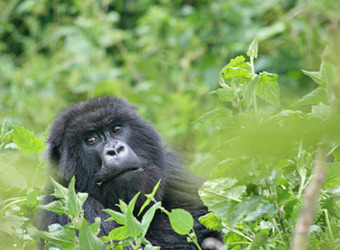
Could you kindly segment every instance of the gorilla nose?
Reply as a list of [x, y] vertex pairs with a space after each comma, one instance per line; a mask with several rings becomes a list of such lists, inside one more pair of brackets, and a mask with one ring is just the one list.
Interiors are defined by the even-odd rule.
[[119, 142], [115, 142], [114, 144], [106, 148], [105, 149], [104, 155], [106, 155], [116, 157], [120, 157], [124, 156], [126, 152], [126, 148], [123, 144]]

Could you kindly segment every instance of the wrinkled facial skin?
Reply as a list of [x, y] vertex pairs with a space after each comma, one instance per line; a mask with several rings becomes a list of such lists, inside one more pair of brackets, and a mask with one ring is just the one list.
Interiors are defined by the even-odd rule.
[[129, 132], [129, 127], [123, 127], [116, 125], [118, 126], [113, 126], [112, 131], [106, 131], [101, 133], [95, 132], [90, 133], [85, 136], [83, 144], [84, 152], [90, 157], [100, 159], [100, 163], [101, 165], [100, 170], [95, 173], [95, 178], [97, 182], [104, 182], [109, 180], [112, 178], [123, 178], [127, 174], [131, 175], [143, 171], [143, 166], [137, 156], [127, 143], [127, 139]]

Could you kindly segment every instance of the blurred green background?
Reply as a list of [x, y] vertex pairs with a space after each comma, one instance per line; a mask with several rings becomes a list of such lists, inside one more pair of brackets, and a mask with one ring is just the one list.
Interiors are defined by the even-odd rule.
[[[7, 120], [9, 129], [14, 124], [24, 126], [40, 137], [46, 137], [49, 126], [58, 113], [72, 103], [83, 101], [95, 96], [116, 95], [127, 99], [138, 106], [138, 112], [153, 123], [173, 149], [184, 159], [184, 164], [206, 178], [206, 171], [202, 165], [208, 143], [206, 128], [191, 123], [199, 116], [221, 104], [216, 96], [208, 94], [218, 87], [219, 72], [230, 59], [240, 54], [244, 55], [253, 37], [258, 37], [260, 42], [259, 57], [256, 62], [256, 71], [265, 70], [279, 75], [282, 105], [288, 105], [315, 87], [308, 77], [304, 76], [299, 69], [318, 70], [320, 62], [320, 56], [327, 42], [328, 34], [339, 27], [340, 13], [338, 0], [254, 0], [227, 1], [223, 0], [142, 0], [138, 1], [130, 0], [0, 0], [0, 124]], [[0, 157], [0, 200], [31, 194], [36, 198], [40, 194], [35, 191], [43, 186], [45, 181], [43, 164], [30, 155], [5, 150]], [[14, 230], [12, 224], [2, 226], [2, 234], [11, 234], [17, 247], [22, 247], [26, 239], [17, 239], [16, 235], [23, 224], [28, 222], [21, 217], [12, 219], [18, 225]], [[27, 207], [23, 213], [34, 212], [33, 208]], [[31, 198], [34, 206], [38, 199]]]

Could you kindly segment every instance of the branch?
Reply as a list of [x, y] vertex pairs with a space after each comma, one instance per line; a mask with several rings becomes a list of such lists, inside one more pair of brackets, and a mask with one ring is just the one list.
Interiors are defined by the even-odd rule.
[[295, 233], [292, 246], [292, 250], [302, 250], [307, 248], [307, 244], [309, 239], [309, 228], [313, 223], [320, 193], [321, 190], [326, 178], [326, 162], [328, 151], [329, 146], [327, 142], [323, 142], [319, 147], [317, 153], [313, 170], [313, 174], [314, 176], [310, 184], [306, 189], [305, 198], [304, 200], [300, 217], [295, 229]]
[[[310, 184], [306, 189], [305, 197], [303, 203], [302, 210], [297, 224], [295, 230], [295, 234], [292, 243], [292, 250], [302, 250], [307, 249], [309, 238], [309, 229], [314, 220], [319, 197], [322, 187], [326, 179], [326, 175], [327, 159], [328, 153], [331, 149], [330, 144], [335, 138], [336, 131], [332, 131], [334, 127], [337, 130], [340, 119], [339, 115], [340, 107], [340, 78], [338, 74], [340, 71], [340, 61], [337, 56], [340, 55], [340, 50], [338, 46], [340, 39], [340, 32], [335, 35], [334, 43], [331, 49], [332, 53], [324, 53], [323, 60], [327, 57], [328, 60], [332, 62], [335, 67], [334, 79], [329, 82], [330, 91], [329, 102], [330, 102], [329, 113], [325, 121], [326, 126], [323, 132], [324, 134], [317, 151], [313, 173], [314, 176]], [[327, 127], [331, 128], [328, 131]], [[332, 124], [332, 126], [328, 125]]]

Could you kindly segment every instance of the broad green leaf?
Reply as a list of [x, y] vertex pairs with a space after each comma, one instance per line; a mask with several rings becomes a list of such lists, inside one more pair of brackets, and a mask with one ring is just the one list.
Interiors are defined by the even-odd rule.
[[88, 197], [88, 193], [86, 193], [78, 192], [76, 195], [78, 201], [81, 207], [82, 207]]
[[234, 95], [234, 90], [230, 88], [220, 88], [215, 91], [212, 93], [216, 93], [221, 101], [229, 102], [233, 101]]
[[53, 212], [59, 215], [61, 215], [65, 213], [64, 208], [61, 201], [59, 200], [57, 200], [45, 205], [40, 205], [39, 204], [38, 209], [41, 209]]
[[209, 213], [209, 214], [202, 216], [199, 218], [199, 222], [205, 226], [207, 228], [211, 230], [220, 231], [221, 231], [223, 227], [222, 224], [222, 220], [213, 213]]
[[312, 78], [313, 81], [321, 85], [325, 85], [326, 83], [327, 82], [323, 82], [320, 75], [320, 72], [316, 71], [311, 71], [301, 70], [303, 73], [311, 78]]
[[[255, 213], [256, 209], [257, 211], [257, 206], [259, 205], [262, 200], [262, 197], [260, 196], [253, 196], [249, 198], [247, 198], [247, 197], [242, 200], [242, 202], [238, 203], [233, 209], [231, 221], [227, 221], [229, 222], [231, 227], [233, 228], [244, 216], [249, 214], [251, 213]], [[270, 207], [269, 207], [267, 211], [268, 211]], [[254, 216], [256, 215], [254, 214], [253, 214]]]
[[36, 154], [40, 153], [44, 151], [45, 147], [43, 140], [39, 138], [34, 136], [33, 133], [26, 129], [26, 128], [14, 125], [13, 128], [13, 141], [20, 149], [20, 151], [28, 153]]
[[256, 37], [252, 42], [249, 47], [249, 48], [247, 52], [247, 56], [252, 60], [257, 58], [258, 54], [258, 38]]
[[221, 86], [224, 88], [228, 88], [225, 86], [231, 86], [232, 84], [233, 83], [239, 85], [243, 85], [247, 84], [252, 77], [252, 75], [250, 74], [248, 69], [241, 68], [235, 67], [229, 67], [225, 69], [222, 75], [223, 81], [223, 82], [228, 85]]
[[[49, 232], [41, 231], [39, 233], [41, 238], [45, 239], [46, 240], [59, 245], [64, 248], [68, 249], [72, 249], [75, 247], [76, 243], [76, 234], [74, 230], [66, 229], [59, 225], [55, 226], [53, 231]], [[52, 228], [51, 226], [48, 228]]]
[[69, 184], [67, 198], [65, 202], [65, 214], [68, 215], [75, 216], [79, 214], [82, 210], [82, 207], [84, 200], [85, 202], [84, 197], [85, 199], [87, 198], [88, 194], [83, 193], [81, 196], [80, 194], [81, 200], [78, 195], [76, 195], [75, 189], [74, 184], [75, 186], [75, 177], [72, 177], [71, 181]]
[[233, 186], [237, 183], [237, 179], [225, 178], [221, 178], [205, 182], [199, 190], [199, 194], [203, 202], [210, 210], [214, 212], [216, 216], [218, 216], [227, 221], [230, 215], [228, 210], [231, 206], [231, 201], [241, 202], [240, 197], [244, 194], [246, 190], [246, 186]]
[[122, 225], [126, 225], [126, 218], [125, 214], [109, 209], [104, 209], [103, 211], [107, 213], [112, 217], [110, 218], [109, 218], [105, 221], [115, 221], [119, 224]]
[[253, 222], [255, 221], [267, 213], [273, 206], [272, 204], [259, 204], [255, 211], [248, 213], [244, 221], [249, 222]]
[[63, 186], [57, 182], [52, 178], [51, 177], [51, 181], [54, 187], [54, 191], [53, 195], [57, 198], [63, 200], [61, 201], [65, 201], [67, 197], [68, 189]]
[[103, 249], [105, 245], [93, 232], [91, 228], [88, 224], [86, 220], [84, 219], [81, 226], [79, 230], [79, 250], [86, 250], [91, 249], [95, 250], [99, 249]]
[[114, 229], [110, 232], [108, 237], [112, 240], [119, 241], [127, 238], [127, 226], [121, 226], [119, 227], [118, 227]]
[[243, 56], [239, 56], [234, 59], [231, 59], [229, 64], [227, 65], [221, 70], [220, 75], [219, 83], [222, 88], [228, 88], [228, 84], [229, 86], [231, 81], [232, 82], [240, 84], [246, 84], [248, 81], [252, 76], [250, 73], [251, 67], [249, 63], [244, 63], [245, 59]]
[[313, 105], [317, 105], [321, 102], [322, 103], [327, 103], [328, 101], [328, 95], [327, 90], [326, 88], [321, 86], [317, 88], [303, 97], [293, 104], [293, 106], [298, 106]]
[[132, 237], [139, 237], [143, 232], [143, 230], [140, 222], [134, 217], [133, 212], [135, 203], [140, 193], [139, 193], [135, 195], [135, 196], [130, 202], [129, 204], [125, 216], [126, 214], [126, 216], [127, 236]]
[[272, 74], [265, 72], [263, 72], [259, 74], [260, 78], [258, 83], [256, 85], [255, 90], [256, 94], [260, 97], [265, 101], [273, 105], [278, 105], [279, 102], [280, 92], [279, 86], [277, 81], [278, 77], [276, 74]]
[[228, 68], [233, 67], [243, 68], [249, 70], [251, 69], [250, 64], [245, 62], [245, 58], [242, 56], [238, 56], [235, 58], [230, 60], [229, 64], [228, 64], [222, 69], [224, 69]]
[[177, 233], [181, 235], [185, 235], [189, 234], [192, 229], [194, 224], [194, 220], [191, 214], [183, 209], [172, 209], [170, 213], [168, 214], [171, 226], [176, 232]]

